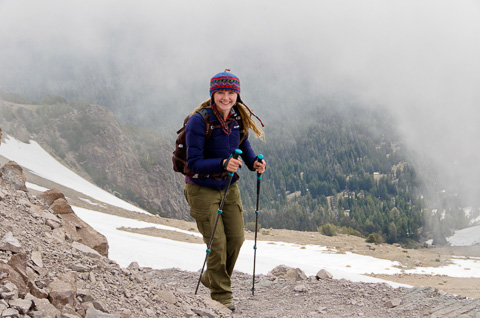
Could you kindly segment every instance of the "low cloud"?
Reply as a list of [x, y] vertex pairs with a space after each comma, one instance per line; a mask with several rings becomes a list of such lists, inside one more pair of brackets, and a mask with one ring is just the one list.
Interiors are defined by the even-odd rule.
[[20, 0], [0, 2], [0, 87], [36, 99], [53, 92], [73, 100], [86, 100], [107, 105], [123, 118], [130, 118], [132, 111], [138, 119], [155, 118], [160, 126], [173, 127], [194, 107], [207, 97], [210, 77], [228, 67], [242, 79], [242, 98], [261, 115], [284, 117], [293, 114], [291, 110], [318, 106], [314, 104], [295, 104], [323, 95], [353, 98], [362, 104], [392, 112], [409, 147], [437, 168], [446, 185], [458, 185], [454, 190], [462, 189], [471, 202], [479, 192], [480, 168], [476, 161], [480, 156], [478, 144], [480, 110], [480, 74], [479, 3], [475, 1], [452, 2], [448, 1], [323, 1], [303, 0], [295, 2], [279, 0], [228, 2], [218, 0], [154, 1], [51, 1], [34, 2]]

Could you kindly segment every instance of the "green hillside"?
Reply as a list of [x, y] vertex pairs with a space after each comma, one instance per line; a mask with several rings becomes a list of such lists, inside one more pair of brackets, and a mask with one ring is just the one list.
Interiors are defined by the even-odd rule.
[[[377, 233], [389, 242], [399, 242], [418, 238], [418, 231], [423, 222], [419, 197], [419, 181], [398, 136], [393, 129], [392, 120], [388, 115], [354, 107], [325, 106], [314, 112], [294, 114], [299, 118], [272, 123], [266, 128], [267, 142], [252, 141], [257, 151], [265, 155], [269, 167], [262, 180], [260, 224], [265, 228], [281, 228], [316, 231], [318, 227], [329, 223], [348, 232], [366, 235]], [[247, 223], [254, 221], [255, 214], [247, 211], [255, 211], [256, 183], [254, 176], [243, 172], [244, 179], [241, 183], [243, 200], [245, 206]]]

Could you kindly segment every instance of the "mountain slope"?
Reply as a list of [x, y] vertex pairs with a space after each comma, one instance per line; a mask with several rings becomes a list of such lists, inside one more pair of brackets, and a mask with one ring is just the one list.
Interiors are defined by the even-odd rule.
[[66, 104], [61, 102], [51, 105], [22, 105], [0, 100], [1, 125], [5, 135], [10, 135], [25, 142], [32, 139], [39, 143], [60, 161], [87, 179], [91, 180], [101, 187], [123, 199], [132, 202], [153, 213], [171, 217], [184, 219], [188, 218], [187, 206], [183, 196], [182, 179], [170, 169], [172, 146], [157, 133], [124, 127], [120, 125], [112, 113], [104, 107], [81, 103]]

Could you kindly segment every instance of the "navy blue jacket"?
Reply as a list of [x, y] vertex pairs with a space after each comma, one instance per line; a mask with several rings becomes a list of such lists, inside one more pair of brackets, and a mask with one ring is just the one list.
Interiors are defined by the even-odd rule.
[[[199, 174], [217, 174], [225, 172], [222, 165], [222, 160], [229, 158], [236, 148], [242, 150], [242, 158], [243, 162], [249, 169], [253, 171], [253, 166], [256, 156], [248, 140], [248, 135], [240, 144], [240, 124], [236, 121], [233, 122], [231, 133], [227, 135], [221, 128], [213, 129], [212, 134], [209, 140], [205, 143], [205, 121], [200, 113], [195, 113], [188, 121], [185, 129], [186, 133], [187, 157], [187, 166], [193, 172]], [[204, 178], [192, 178], [191, 180], [198, 185], [220, 190], [226, 188], [227, 177], [220, 180], [216, 180], [210, 177]], [[211, 108], [208, 108], [208, 116], [213, 125], [219, 125], [219, 122]], [[233, 109], [236, 113], [232, 116], [238, 117], [238, 110], [234, 105]], [[236, 181], [233, 177], [232, 183]]]

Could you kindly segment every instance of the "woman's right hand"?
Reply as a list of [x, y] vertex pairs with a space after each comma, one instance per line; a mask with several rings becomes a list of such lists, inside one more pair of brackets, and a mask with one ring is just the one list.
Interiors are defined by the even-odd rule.
[[266, 164], [265, 160], [260, 161], [255, 161], [254, 164], [254, 169], [260, 174], [264, 173], [265, 172]]
[[224, 169], [229, 172], [235, 173], [240, 166], [241, 168], [242, 163], [241, 159], [236, 159], [232, 157], [229, 157], [231, 158], [225, 159], [224, 159], [223, 163], [222, 161]]

